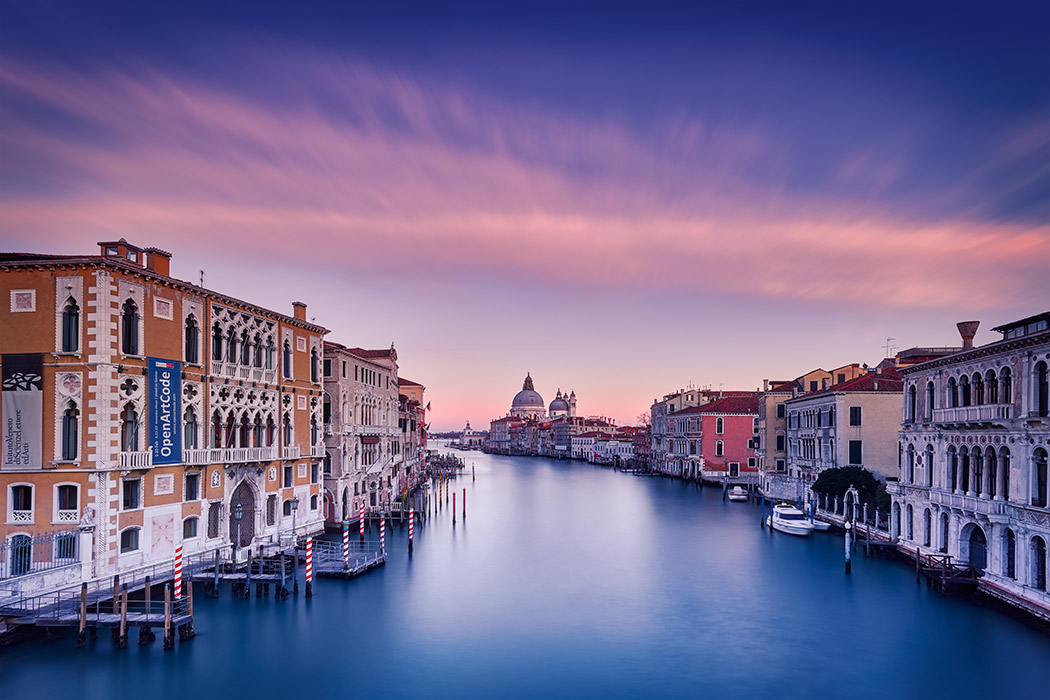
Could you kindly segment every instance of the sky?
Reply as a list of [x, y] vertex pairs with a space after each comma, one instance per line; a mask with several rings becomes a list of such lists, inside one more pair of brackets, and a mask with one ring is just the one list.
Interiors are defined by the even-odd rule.
[[976, 343], [995, 341], [991, 327], [1050, 309], [1050, 3], [840, 2], [822, 3], [235, 3], [0, 3], [0, 250], [71, 254], [95, 253], [97, 241], [119, 238], [172, 251], [172, 275], [242, 298], [290, 314], [295, 299], [343, 345], [398, 349], [401, 375], [426, 385], [432, 431], [482, 426], [505, 413], [528, 371], [548, 403], [558, 390], [575, 390], [581, 415], [604, 415], [630, 425], [659, 396], [687, 385], [742, 389], [852, 362], [876, 364], [891, 347], [959, 345], [956, 321], [981, 320]]

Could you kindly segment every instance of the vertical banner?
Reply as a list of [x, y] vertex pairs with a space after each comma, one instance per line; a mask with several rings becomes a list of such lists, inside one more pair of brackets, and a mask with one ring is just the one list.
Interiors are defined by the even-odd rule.
[[181, 426], [181, 362], [150, 357], [148, 361], [148, 391], [149, 441], [153, 454], [153, 465], [182, 463]]
[[43, 354], [3, 354], [0, 358], [2, 365], [2, 390], [0, 394], [0, 417], [2, 421], [2, 457], [0, 464], [4, 468], [42, 467], [43, 376]]

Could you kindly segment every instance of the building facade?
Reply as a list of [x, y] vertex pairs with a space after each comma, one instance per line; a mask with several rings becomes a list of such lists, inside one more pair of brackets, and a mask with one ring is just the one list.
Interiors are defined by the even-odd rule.
[[0, 534], [9, 547], [24, 546], [38, 532], [77, 527], [85, 534], [78, 554], [91, 576], [103, 576], [173, 557], [177, 544], [189, 552], [228, 546], [234, 538], [242, 548], [276, 541], [281, 534], [315, 532], [322, 527], [320, 468], [323, 456], [321, 362], [324, 328], [306, 320], [306, 306], [296, 301], [289, 316], [173, 278], [168, 253], [155, 248], [140, 248], [122, 240], [100, 243], [100, 254], [67, 256], [12, 254], [0, 256], [3, 304], [0, 315], [4, 401], [0, 409], [4, 446], [0, 482], [5, 508]]
[[980, 588], [1050, 620], [1050, 597], [1047, 592], [1047, 547], [1050, 542], [1050, 499], [1047, 464], [1050, 447], [1050, 382], [1050, 311], [995, 328], [1003, 339], [980, 347], [971, 346], [976, 322], [959, 323], [964, 343], [961, 352], [903, 369], [904, 391], [899, 453], [902, 467], [899, 481], [888, 487], [893, 500], [891, 531], [903, 549], [924, 554], [948, 554], [957, 563], [983, 571]]

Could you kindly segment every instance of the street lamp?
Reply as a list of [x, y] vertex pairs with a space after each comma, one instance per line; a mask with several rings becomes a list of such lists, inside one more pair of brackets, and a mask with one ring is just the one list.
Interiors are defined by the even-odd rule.
[[237, 504], [234, 509], [233, 516], [236, 523], [236, 539], [234, 545], [234, 561], [237, 562], [237, 553], [240, 546], [241, 532], [241, 522], [244, 516], [243, 507], [241, 504]]
[[298, 496], [293, 496], [290, 503], [292, 509], [293, 521], [293, 537], [297, 536], [296, 535], [296, 519], [298, 507], [300, 502]]

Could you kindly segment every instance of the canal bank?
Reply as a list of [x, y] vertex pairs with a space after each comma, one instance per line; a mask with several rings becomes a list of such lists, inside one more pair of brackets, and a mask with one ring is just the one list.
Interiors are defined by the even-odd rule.
[[468, 514], [451, 524], [451, 499], [435, 501], [436, 510], [415, 533], [414, 553], [407, 553], [407, 528], [396, 524], [388, 535], [387, 565], [353, 581], [318, 579], [313, 599], [197, 600], [195, 640], [166, 653], [157, 645], [117, 651], [103, 638], [78, 651], [71, 636], [48, 645], [36, 639], [0, 654], [1, 686], [13, 697], [103, 697], [136, 692], [152, 697], [284, 696], [304, 690], [390, 697], [751, 697], [1015, 697], [1039, 695], [1046, 682], [1040, 669], [1050, 654], [1050, 639], [996, 612], [939, 595], [916, 582], [908, 566], [857, 556], [851, 577], [842, 573], [842, 536], [821, 535], [802, 540], [759, 529], [757, 506], [722, 501], [720, 492], [666, 479], [640, 478], [578, 463], [477, 454], [471, 456], [477, 479], [468, 472], [451, 483], [451, 491], [468, 490]]

